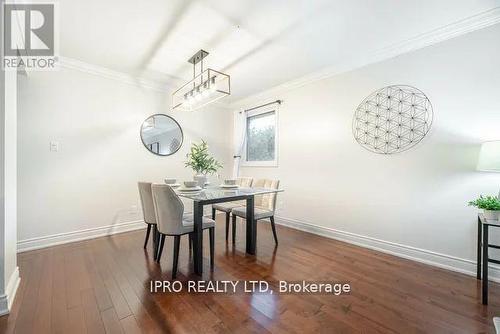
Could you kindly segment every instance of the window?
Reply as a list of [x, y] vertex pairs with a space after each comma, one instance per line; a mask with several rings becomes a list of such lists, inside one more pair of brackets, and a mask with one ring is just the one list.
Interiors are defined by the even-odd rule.
[[277, 119], [276, 110], [268, 110], [250, 113], [247, 114], [246, 123], [245, 154], [245, 158], [243, 164], [247, 166], [277, 166]]

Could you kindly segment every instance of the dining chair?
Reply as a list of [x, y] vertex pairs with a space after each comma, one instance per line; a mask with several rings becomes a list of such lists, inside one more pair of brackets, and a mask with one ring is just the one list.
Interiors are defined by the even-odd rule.
[[146, 182], [138, 182], [138, 185], [141, 203], [144, 221], [147, 225], [147, 229], [143, 248], [146, 249], [151, 230], [153, 230], [153, 241], [154, 259], [156, 259], [157, 250], [158, 242], [157, 244], [158, 236], [156, 217], [153, 202], [151, 186], [153, 184]]
[[[228, 241], [229, 230], [230, 220], [230, 216], [232, 209], [238, 207], [245, 206], [245, 201], [236, 201], [232, 202], [226, 202], [212, 205], [212, 219], [215, 221], [216, 211], [220, 211], [225, 212], [226, 224], [226, 241]], [[252, 186], [253, 178], [249, 177], [241, 177], [236, 179], [236, 184], [240, 187], [247, 188]]]
[[[184, 207], [183, 203], [175, 192], [170, 186], [162, 184], [152, 184], [153, 201], [157, 224], [158, 231], [160, 236], [158, 253], [156, 260], [159, 264], [162, 253], [166, 236], [174, 236], [174, 247], [172, 275], [172, 279], [176, 278], [178, 263], [180, 240], [181, 236], [188, 234], [191, 240], [193, 236], [194, 228], [193, 216], [184, 214]], [[203, 217], [202, 226], [203, 230], [208, 229], [210, 240], [210, 263], [212, 269], [214, 265], [214, 261], [215, 221], [207, 217]]]
[[[260, 220], [269, 218], [271, 225], [274, 239], [277, 246], [278, 242], [274, 218], [276, 206], [277, 193], [270, 193], [268, 194], [256, 195], [254, 202], [254, 214], [255, 228], [257, 228], [257, 221]], [[232, 208], [232, 242], [235, 243], [236, 235], [236, 221], [238, 217], [246, 219], [246, 207], [242, 206], [240, 207]], [[253, 182], [253, 187], [258, 188], [264, 188], [279, 189], [279, 180], [260, 179]]]

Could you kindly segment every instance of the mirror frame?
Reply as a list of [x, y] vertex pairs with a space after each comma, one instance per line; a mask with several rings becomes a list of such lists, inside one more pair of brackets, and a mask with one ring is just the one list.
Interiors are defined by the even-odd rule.
[[[149, 152], [152, 154], [159, 156], [165, 157], [166, 156], [170, 156], [174, 154], [179, 151], [183, 144], [184, 138], [183, 130], [179, 123], [174, 118], [170, 116], [165, 114], [158, 113], [149, 116], [145, 119], [144, 120], [141, 125], [139, 131], [140, 138], [143, 145], [147, 150]], [[181, 132], [181, 141], [177, 149], [173, 152], [169, 154], [161, 154], [151, 151], [144, 141], [143, 139], [142, 132], [143, 126], [146, 121], [150, 118], [156, 116], [164, 116], [170, 118], [179, 128]]]

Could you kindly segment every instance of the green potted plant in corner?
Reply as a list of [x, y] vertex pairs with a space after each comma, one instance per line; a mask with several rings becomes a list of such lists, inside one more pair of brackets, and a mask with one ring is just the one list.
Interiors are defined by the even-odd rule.
[[222, 166], [216, 159], [211, 156], [208, 150], [208, 145], [203, 139], [200, 144], [193, 143], [191, 147], [190, 152], [186, 155], [187, 159], [184, 166], [192, 168], [195, 173], [194, 180], [197, 181], [200, 187], [204, 187], [207, 182], [207, 175], [216, 173]]
[[485, 196], [480, 195], [480, 197], [473, 201], [469, 201], [469, 206], [474, 206], [480, 209], [483, 209], [484, 217], [488, 220], [494, 220], [498, 221], [500, 217], [500, 199], [495, 196]]

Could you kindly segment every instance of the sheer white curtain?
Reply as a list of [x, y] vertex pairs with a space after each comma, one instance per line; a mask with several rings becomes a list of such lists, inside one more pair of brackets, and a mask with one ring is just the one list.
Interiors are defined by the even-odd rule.
[[246, 133], [246, 113], [243, 111], [236, 111], [234, 117], [234, 127], [233, 150], [234, 161], [233, 164], [233, 178], [238, 178], [239, 174], [240, 163], [242, 158], [243, 152]]

